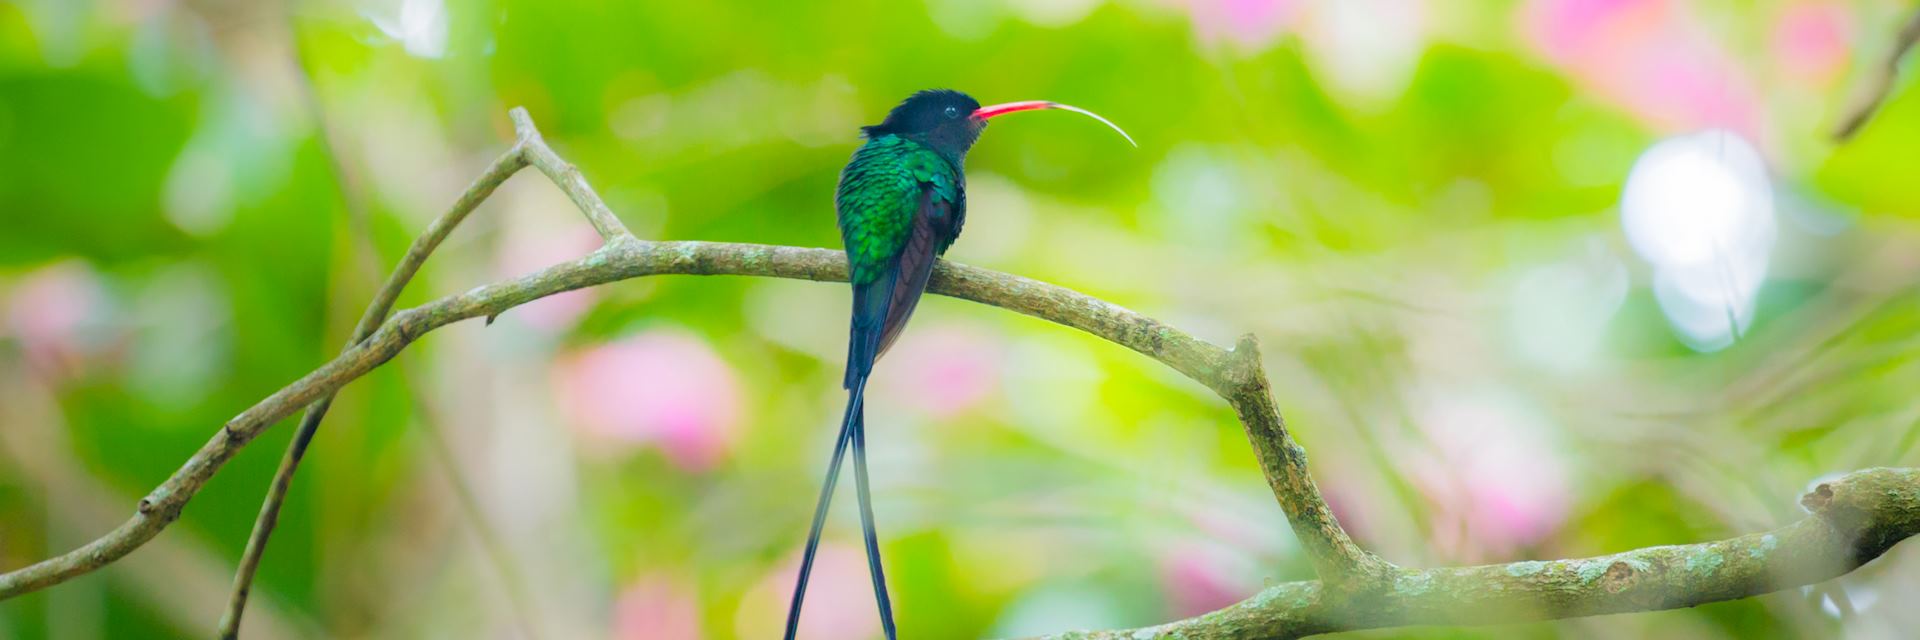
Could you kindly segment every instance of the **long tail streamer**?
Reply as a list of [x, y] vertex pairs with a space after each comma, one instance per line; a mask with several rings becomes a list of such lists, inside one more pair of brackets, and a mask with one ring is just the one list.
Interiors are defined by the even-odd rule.
[[867, 555], [885, 636], [889, 640], [896, 638], [896, 629], [882, 571], [871, 503], [865, 452], [863, 399], [866, 377], [861, 375], [851, 388], [849, 401], [813, 518], [787, 619], [785, 634], [786, 640], [795, 640], [804, 597], [833, 494], [845, 455], [851, 444], [855, 463], [855, 475]]

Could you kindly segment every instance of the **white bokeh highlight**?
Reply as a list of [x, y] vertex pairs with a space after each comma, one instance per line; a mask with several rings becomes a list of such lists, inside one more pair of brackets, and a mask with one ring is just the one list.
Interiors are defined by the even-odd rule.
[[363, 16], [370, 20], [385, 36], [401, 43], [406, 52], [420, 58], [436, 59], [445, 55], [448, 41], [448, 17], [443, 0], [399, 0], [398, 6], [383, 11], [370, 9], [362, 10]]
[[1664, 139], [1638, 157], [1627, 179], [1621, 202], [1622, 224], [1630, 245], [1654, 270], [1653, 289], [1660, 308], [1681, 340], [1696, 351], [1713, 352], [1730, 346], [1751, 327], [1757, 297], [1766, 275], [1777, 233], [1771, 184], [1764, 163], [1755, 148], [1735, 133], [1716, 129]]

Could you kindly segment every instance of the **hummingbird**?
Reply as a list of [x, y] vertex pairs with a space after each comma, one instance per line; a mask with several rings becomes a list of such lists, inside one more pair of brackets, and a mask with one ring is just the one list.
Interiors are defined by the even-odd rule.
[[957, 90], [935, 89], [916, 92], [891, 110], [881, 123], [861, 128], [865, 141], [841, 172], [835, 198], [838, 223], [847, 256], [853, 296], [844, 386], [850, 395], [814, 515], [787, 618], [785, 639], [795, 639], [807, 583], [843, 459], [851, 448], [866, 553], [885, 638], [895, 640], [897, 635], [881, 562], [870, 499], [865, 443], [863, 397], [876, 360], [899, 338], [927, 285], [934, 263], [958, 238], [966, 216], [964, 158], [993, 117], [1024, 111], [1065, 110], [1095, 118], [1137, 146], [1118, 126], [1091, 111], [1051, 101], [1020, 101], [982, 107], [975, 99]]

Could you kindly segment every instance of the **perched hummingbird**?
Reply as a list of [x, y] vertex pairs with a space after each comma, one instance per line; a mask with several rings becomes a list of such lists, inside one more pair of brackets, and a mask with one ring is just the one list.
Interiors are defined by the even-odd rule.
[[894, 640], [896, 631], [883, 573], [871, 509], [865, 449], [863, 395], [876, 359], [888, 349], [906, 325], [926, 287], [934, 262], [959, 237], [965, 217], [964, 156], [993, 117], [1021, 111], [1055, 109], [1077, 112], [1099, 120], [1133, 142], [1118, 126], [1090, 111], [1049, 101], [1022, 101], [984, 107], [964, 93], [951, 90], [923, 90], [898, 104], [880, 124], [862, 127], [866, 141], [842, 171], [835, 199], [839, 225], [849, 262], [853, 296], [849, 345], [843, 386], [851, 393], [813, 519], [787, 620], [785, 638], [794, 640], [808, 579], [843, 458], [851, 445], [866, 551], [885, 637]]

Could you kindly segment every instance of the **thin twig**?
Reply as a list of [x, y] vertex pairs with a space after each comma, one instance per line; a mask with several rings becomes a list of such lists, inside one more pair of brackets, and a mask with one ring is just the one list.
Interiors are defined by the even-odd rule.
[[[363, 341], [379, 327], [403, 290], [431, 254], [460, 223], [503, 182], [526, 164], [524, 149], [527, 136], [521, 135], [521, 142], [493, 162], [456, 202], [454, 206], [433, 222], [425, 233], [417, 238], [361, 317], [353, 331], [348, 348]], [[227, 607], [219, 625], [218, 636], [224, 640], [236, 639], [246, 603], [263, 553], [274, 529], [292, 480], [314, 435], [331, 406], [333, 396], [330, 392], [308, 408], [275, 473], [238, 567]]]
[[[1155, 628], [1077, 637], [1287, 638], [1325, 631], [1411, 624], [1481, 624], [1663, 609], [1741, 597], [1833, 579], [1920, 531], [1920, 469], [1881, 469], [1859, 472], [1819, 487], [1803, 501], [1814, 515], [1776, 531], [1717, 542], [1643, 549], [1600, 558], [1426, 570], [1401, 570], [1357, 546], [1336, 522], [1308, 472], [1305, 453], [1290, 437], [1274, 402], [1252, 337], [1228, 351], [1135, 312], [1061, 287], [1013, 275], [942, 261], [936, 264], [928, 291], [991, 305], [1079, 329], [1154, 358], [1215, 391], [1234, 406], [1270, 485], [1322, 580], [1282, 584], [1230, 608]], [[461, 320], [490, 317], [542, 297], [631, 278], [667, 274], [764, 276], [822, 281], [846, 281], [845, 255], [839, 251], [735, 243], [644, 241], [628, 236], [574, 169], [549, 153], [521, 154], [522, 149], [544, 149], [523, 110], [514, 110], [520, 141], [453, 208], [461, 217], [525, 162], [537, 162], [581, 207], [609, 241], [594, 253], [514, 280], [490, 284], [396, 313], [337, 357], [239, 414], [142, 501], [128, 522], [79, 549], [0, 576], [0, 601], [49, 586], [109, 565], [158, 535], [217, 471], [263, 430], [385, 363], [428, 332]], [[402, 283], [458, 218], [442, 217], [416, 245], [393, 277]], [[399, 288], [387, 287], [373, 307], [389, 308]]]
[[589, 220], [604, 240], [611, 242], [621, 238], [634, 237], [602, 200], [575, 166], [563, 160], [547, 145], [525, 109], [517, 108], [510, 111], [510, 118], [521, 138], [521, 146], [526, 161], [544, 174], [565, 193]]
[[[216, 634], [224, 640], [238, 637], [238, 631], [264, 549], [275, 526], [295, 472], [331, 404], [330, 397], [308, 408], [308, 413], [288, 447], [270, 485], [234, 576], [227, 605]], [[341, 159], [311, 74], [296, 24], [294, 2], [289, 2], [284, 15], [288, 45], [292, 52], [291, 66], [302, 101], [313, 122], [318, 145], [332, 175], [332, 182], [345, 213], [350, 236], [358, 240], [360, 245], [354, 263], [369, 281], [378, 277], [377, 254], [372, 240], [369, 217], [358, 189], [353, 188], [346, 165]], [[367, 324], [364, 312], [354, 331]], [[389, 309], [381, 309], [379, 321]], [[356, 341], [365, 335], [355, 335]]]
[[[273, 531], [293, 477], [332, 403], [332, 395], [307, 409], [307, 414], [282, 457], [263, 502], [228, 592], [227, 609], [221, 616], [218, 638], [237, 638], [261, 559]], [[374, 264], [378, 251], [372, 240], [365, 199], [351, 184], [353, 180], [332, 139], [332, 127], [326, 126], [326, 114], [307, 68], [307, 62], [292, 16], [288, 11], [288, 38], [294, 51], [294, 72], [300, 79], [301, 96], [313, 118], [323, 153], [334, 174], [334, 185], [348, 214], [349, 233], [360, 242], [357, 263], [371, 277], [378, 267]], [[507, 598], [515, 610], [515, 621], [530, 640], [541, 636], [523, 584], [509, 557], [502, 552], [492, 528], [472, 500], [472, 494], [447, 455], [442, 455], [446, 477], [455, 489], [455, 496], [487, 552], [501, 580], [506, 580]], [[438, 455], [446, 453], [425, 406], [419, 406], [428, 437]], [[352, 340], [364, 340], [370, 315], [363, 315]], [[449, 232], [460, 221], [452, 221], [443, 228]], [[423, 262], [432, 248], [418, 254]], [[381, 319], [391, 309], [377, 309]], [[406, 286], [396, 281], [385, 286]], [[524, 144], [516, 144], [515, 150], [524, 150]]]
[[1852, 106], [1832, 134], [1835, 142], [1845, 142], [1858, 132], [1872, 117], [1891, 93], [1893, 86], [1899, 75], [1901, 63], [1906, 54], [1920, 42], [1920, 8], [1916, 8], [1899, 31], [1892, 47], [1877, 67], [1872, 70], [1864, 89], [1860, 91]]

